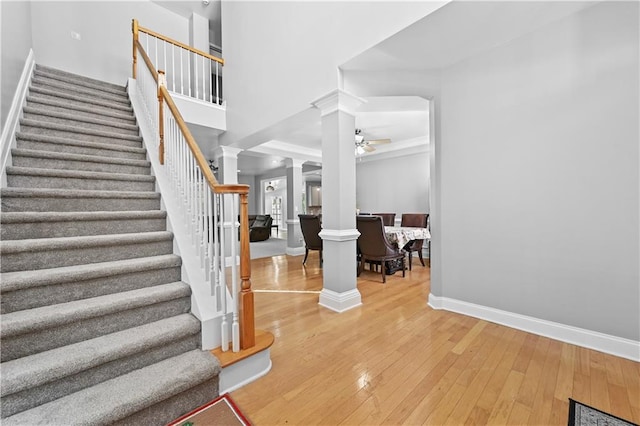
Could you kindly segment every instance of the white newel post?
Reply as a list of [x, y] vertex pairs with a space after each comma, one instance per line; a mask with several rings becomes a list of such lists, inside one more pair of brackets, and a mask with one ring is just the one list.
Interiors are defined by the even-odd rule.
[[296, 256], [304, 253], [301, 228], [298, 216], [302, 211], [302, 198], [303, 194], [302, 187], [302, 166], [304, 160], [285, 158], [287, 185], [287, 243], [286, 254]]
[[356, 177], [354, 139], [355, 129], [355, 110], [366, 101], [339, 89], [337, 89], [311, 103], [321, 111], [322, 137], [322, 188], [323, 192], [322, 209], [322, 229], [320, 236], [323, 240], [323, 289], [320, 294], [319, 304], [338, 313], [361, 305], [361, 296], [357, 288], [357, 274], [356, 243], [359, 233], [356, 228]]

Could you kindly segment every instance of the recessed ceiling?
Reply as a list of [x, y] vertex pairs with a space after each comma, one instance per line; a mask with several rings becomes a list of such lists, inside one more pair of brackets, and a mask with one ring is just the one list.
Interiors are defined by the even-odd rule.
[[[376, 145], [375, 155], [412, 148], [421, 144], [425, 150], [428, 143], [428, 116], [429, 102], [423, 98], [412, 96], [400, 96], [396, 97], [376, 97], [366, 98], [366, 103], [362, 105], [356, 114], [355, 127], [361, 129], [366, 140], [391, 138], [391, 143], [383, 145]], [[273, 156], [280, 158], [288, 157], [306, 161], [322, 162], [322, 133], [319, 110], [311, 108], [244, 140], [244, 152], [262, 155], [266, 158]], [[361, 156], [369, 156], [374, 153], [366, 153]], [[244, 173], [245, 167], [241, 167]]]

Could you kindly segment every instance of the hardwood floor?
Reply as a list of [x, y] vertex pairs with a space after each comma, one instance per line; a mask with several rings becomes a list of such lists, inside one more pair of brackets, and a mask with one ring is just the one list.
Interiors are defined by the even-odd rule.
[[568, 397], [640, 424], [640, 363], [597, 352], [462, 315], [430, 309], [426, 304], [429, 287], [429, 270], [418, 263], [404, 280], [398, 272], [382, 284], [379, 273], [364, 271], [357, 282], [364, 304], [340, 315], [318, 305], [318, 294], [323, 285], [316, 252], [311, 252], [305, 268], [301, 264], [302, 257], [282, 256], [252, 260], [252, 286], [255, 291], [256, 327], [274, 333], [275, 341], [271, 349], [273, 368], [266, 376], [232, 393], [232, 397], [255, 425], [422, 424], [537, 424], [568, 424]]

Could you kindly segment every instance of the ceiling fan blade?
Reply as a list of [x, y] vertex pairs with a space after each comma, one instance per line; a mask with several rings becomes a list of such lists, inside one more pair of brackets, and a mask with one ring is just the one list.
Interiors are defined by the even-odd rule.
[[375, 148], [371, 146], [367, 145], [363, 145], [365, 146], [362, 146], [363, 150], [367, 152], [371, 152], [375, 151]]
[[387, 139], [382, 139], [370, 140], [366, 141], [370, 144], [386, 144], [391, 142], [391, 139], [385, 138]]

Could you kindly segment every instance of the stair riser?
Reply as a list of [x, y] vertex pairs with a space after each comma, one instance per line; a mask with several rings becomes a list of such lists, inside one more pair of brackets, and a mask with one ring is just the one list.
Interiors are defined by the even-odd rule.
[[163, 218], [142, 218], [138, 219], [91, 220], [73, 221], [51, 221], [20, 223], [2, 223], [0, 230], [0, 239], [5, 240], [15, 240], [41, 238], [50, 238], [112, 234], [116, 232], [120, 234], [131, 233], [163, 231], [166, 230], [166, 220]]
[[55, 76], [60, 76], [64, 78], [70, 78], [79, 82], [80, 83], [84, 83], [101, 86], [113, 90], [126, 90], [123, 86], [118, 85], [94, 79], [88, 77], [67, 72], [53, 68], [46, 67], [41, 65], [36, 65], [36, 71], [39, 73], [52, 74]]
[[41, 269], [84, 264], [128, 259], [169, 254], [173, 252], [173, 244], [171, 239], [149, 242], [124, 244], [116, 246], [87, 246], [47, 250], [29, 251], [17, 253], [8, 253], [4, 251], [1, 256], [2, 265], [0, 267], [0, 272], [9, 272]]
[[70, 394], [118, 376], [194, 349], [199, 348], [199, 335], [191, 335], [174, 342], [153, 348], [142, 348], [146, 351], [115, 360], [65, 378], [60, 379], [46, 384], [2, 397], [2, 417], [6, 417]]
[[90, 155], [114, 158], [120, 158], [136, 160], [146, 160], [146, 153], [136, 153], [111, 150], [86, 146], [66, 145], [67, 144], [54, 143], [39, 141], [17, 139], [17, 147], [21, 149], [26, 149], [43, 151]]
[[7, 174], [8, 187], [21, 188], [35, 188], [93, 190], [124, 191], [153, 191], [155, 188], [155, 181], [128, 181], [118, 180], [96, 179], [68, 178], [64, 177], [46, 176], [20, 175]]
[[150, 175], [150, 166], [141, 166], [84, 161], [76, 160], [54, 159], [49, 158], [33, 157], [18, 155], [13, 155], [12, 160], [14, 166], [46, 169], [67, 170], [90, 171], [112, 173], [134, 174], [145, 175]]
[[[142, 148], [142, 142], [140, 141], [114, 138], [113, 136], [104, 136], [91, 134], [79, 133], [75, 131], [60, 130], [43, 127], [21, 124], [21, 132], [39, 135], [43, 135], [68, 139], [86, 142], [94, 142], [127, 147]], [[82, 131], [82, 127], [77, 130]]]
[[92, 82], [80, 79], [74, 76], [66, 76], [58, 74], [49, 73], [39, 70], [35, 70], [33, 78], [45, 82], [55, 84], [67, 84], [83, 88], [87, 88], [118, 96], [126, 96], [126, 88], [121, 86], [114, 87], [108, 83], [102, 83]]
[[38, 287], [27, 288], [8, 292], [3, 292], [0, 301], [1, 310], [2, 314], [56, 304], [111, 294], [180, 281], [181, 277], [181, 266], [174, 266], [165, 268], [145, 271], [133, 272], [126, 274], [118, 274], [117, 270], [110, 276], [87, 280], [73, 281]]
[[162, 425], [167, 424], [187, 413], [192, 411], [216, 398], [219, 394], [219, 376], [215, 377], [161, 402], [138, 412], [121, 420], [112, 423], [111, 426], [150, 425]]
[[160, 208], [160, 198], [154, 198], [150, 199], [144, 198], [139, 199], [121, 198], [88, 198], [82, 197], [72, 198], [24, 197], [2, 196], [2, 210], [8, 212], [17, 212], [32, 211], [36, 212], [59, 211], [63, 212], [76, 211], [125, 211], [148, 210], [156, 210]]
[[38, 87], [51, 89], [66, 92], [81, 97], [92, 99], [104, 100], [118, 103], [125, 106], [131, 105], [125, 91], [122, 95], [119, 95], [87, 87], [67, 83], [51, 79], [45, 79], [38, 77], [34, 77], [31, 83], [33, 87]]
[[[80, 117], [84, 117], [92, 119], [108, 119], [120, 124], [127, 125], [136, 125], [136, 120], [132, 115], [124, 116], [124, 112], [118, 114], [111, 110], [104, 108], [98, 108], [92, 107], [90, 112], [82, 110], [78, 107], [74, 108], [70, 107], [66, 101], [63, 105], [58, 105], [52, 104], [38, 96], [39, 97], [27, 97], [27, 106], [38, 108], [46, 108], [48, 111], [65, 114], [73, 114]], [[52, 102], [63, 102], [58, 100]]]
[[119, 126], [117, 122], [112, 122], [106, 116], [99, 119], [103, 121], [109, 121], [109, 124], [101, 124], [84, 121], [80, 119], [64, 118], [43, 114], [28, 112], [24, 113], [24, 118], [39, 121], [77, 127], [84, 129], [88, 129], [128, 135], [133, 136], [139, 136], [139, 131], [137, 128], [133, 129], [130, 124]]
[[63, 102], [70, 106], [93, 109], [97, 113], [104, 111], [112, 111], [125, 114], [132, 114], [132, 109], [129, 107], [120, 103], [112, 102], [105, 100], [99, 101], [95, 99], [93, 100], [89, 98], [77, 98], [70, 94], [66, 95], [64, 92], [60, 92], [47, 88], [48, 91], [38, 90], [44, 88], [32, 87], [30, 94], [31, 93], [41, 99]]
[[172, 300], [92, 318], [86, 319], [60, 326], [43, 329], [35, 332], [3, 338], [1, 342], [2, 346], [1, 361], [3, 362], [90, 339], [178, 315], [190, 312], [190, 296]]

